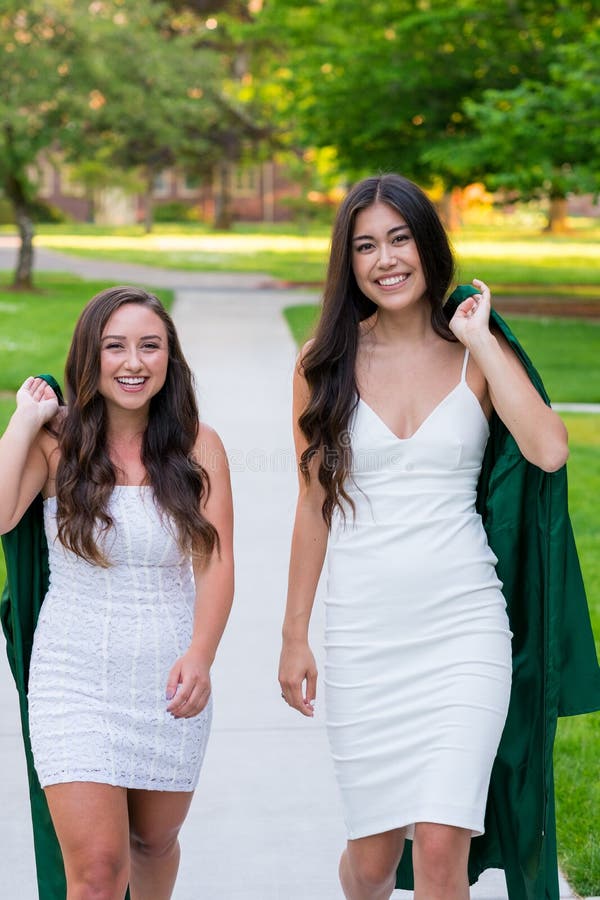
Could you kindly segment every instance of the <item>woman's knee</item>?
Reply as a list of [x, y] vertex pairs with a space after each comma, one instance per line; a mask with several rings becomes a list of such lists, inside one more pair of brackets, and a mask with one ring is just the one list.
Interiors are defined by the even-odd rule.
[[459, 883], [466, 877], [468, 854], [470, 843], [470, 832], [464, 829], [430, 823], [418, 823], [415, 828], [413, 851], [413, 861], [415, 872], [415, 877], [426, 876], [428, 881], [442, 885]]
[[349, 845], [346, 856], [352, 877], [361, 887], [374, 891], [381, 890], [395, 880], [395, 872], [398, 861], [395, 854], [387, 852], [378, 852], [372, 848], [354, 848]]
[[129, 860], [120, 853], [109, 850], [102, 850], [94, 849], [75, 860], [67, 861], [66, 870], [70, 893], [79, 900], [113, 900], [124, 895], [129, 877]]
[[179, 827], [166, 830], [139, 830], [133, 831], [130, 835], [130, 844], [131, 852], [141, 856], [160, 859], [170, 856], [178, 847], [178, 841]]

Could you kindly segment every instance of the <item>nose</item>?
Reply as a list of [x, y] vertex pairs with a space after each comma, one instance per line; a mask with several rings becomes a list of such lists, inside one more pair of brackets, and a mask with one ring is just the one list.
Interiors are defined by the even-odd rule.
[[139, 356], [138, 351], [136, 347], [130, 347], [127, 353], [127, 357], [125, 363], [126, 368], [131, 371], [137, 371], [142, 368], [142, 362]]
[[397, 258], [394, 248], [385, 243], [381, 245], [379, 253], [379, 265], [383, 268], [388, 268], [396, 264]]

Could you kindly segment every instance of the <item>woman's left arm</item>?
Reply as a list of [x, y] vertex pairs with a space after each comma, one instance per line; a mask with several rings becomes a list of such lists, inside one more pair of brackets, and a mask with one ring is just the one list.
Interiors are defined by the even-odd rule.
[[560, 417], [545, 403], [531, 383], [521, 363], [502, 334], [493, 333], [489, 327], [491, 302], [489, 288], [482, 281], [474, 279], [473, 283], [480, 293], [466, 299], [457, 309], [450, 323], [450, 329], [468, 350], [486, 379], [492, 405], [515, 439], [523, 456], [530, 462], [548, 472], [556, 471], [564, 465], [568, 457], [567, 431]]
[[219, 553], [216, 547], [208, 562], [194, 558], [194, 575], [196, 587], [195, 615], [192, 641], [186, 653], [177, 660], [170, 673], [167, 686], [168, 711], [177, 718], [196, 716], [206, 705], [211, 693], [210, 670], [230, 613], [234, 589], [233, 538], [233, 506], [228, 462], [225, 450], [217, 432], [201, 423], [195, 450], [196, 457], [208, 473], [210, 481], [210, 496], [203, 498], [202, 513], [218, 532], [220, 544]]

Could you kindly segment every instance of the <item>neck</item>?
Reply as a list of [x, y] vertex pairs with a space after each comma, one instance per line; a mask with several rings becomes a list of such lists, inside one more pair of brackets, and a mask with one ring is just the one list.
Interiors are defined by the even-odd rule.
[[379, 308], [375, 315], [373, 327], [371, 333], [375, 340], [381, 344], [392, 344], [397, 345], [401, 344], [412, 345], [423, 343], [432, 335], [433, 331], [431, 324], [431, 313], [429, 304], [424, 302], [403, 310], [392, 311]]
[[113, 445], [140, 441], [146, 428], [148, 420], [147, 410], [141, 410], [132, 412], [118, 409], [114, 410], [108, 410], [107, 421], [107, 437], [108, 443]]

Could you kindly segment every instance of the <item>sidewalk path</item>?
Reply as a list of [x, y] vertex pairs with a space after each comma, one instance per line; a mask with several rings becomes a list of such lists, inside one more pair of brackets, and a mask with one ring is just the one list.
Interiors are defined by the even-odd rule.
[[[311, 293], [259, 289], [260, 277], [232, 282], [226, 277], [204, 275], [178, 290], [174, 316], [188, 358], [196, 373], [202, 417], [219, 431], [230, 456], [236, 511], [237, 590], [233, 613], [213, 671], [215, 710], [213, 732], [198, 790], [182, 835], [182, 863], [174, 900], [343, 900], [337, 880], [337, 859], [344, 842], [342, 819], [327, 746], [321, 702], [314, 720], [306, 720], [289, 710], [280, 697], [276, 676], [288, 554], [296, 488], [290, 425], [291, 385], [295, 348], [280, 312], [283, 306], [314, 299]], [[0, 837], [7, 865], [0, 868], [0, 897], [32, 900], [36, 895], [25, 773], [19, 735], [16, 697], [2, 652], [0, 660], [0, 770], [3, 774]], [[155, 285], [173, 283], [179, 273], [167, 272], [171, 282], [158, 282], [160, 270], [110, 265], [110, 273], [100, 274], [97, 263], [87, 260], [82, 275]], [[503, 873], [488, 872], [472, 890], [472, 900], [506, 900]], [[322, 671], [323, 604], [317, 599], [312, 630], [312, 644]], [[70, 258], [47, 252], [39, 253], [38, 266], [73, 271]], [[411, 894], [399, 891], [393, 898], [409, 898]], [[202, 273], [181, 273], [187, 279]], [[573, 896], [564, 885], [563, 897]]]

